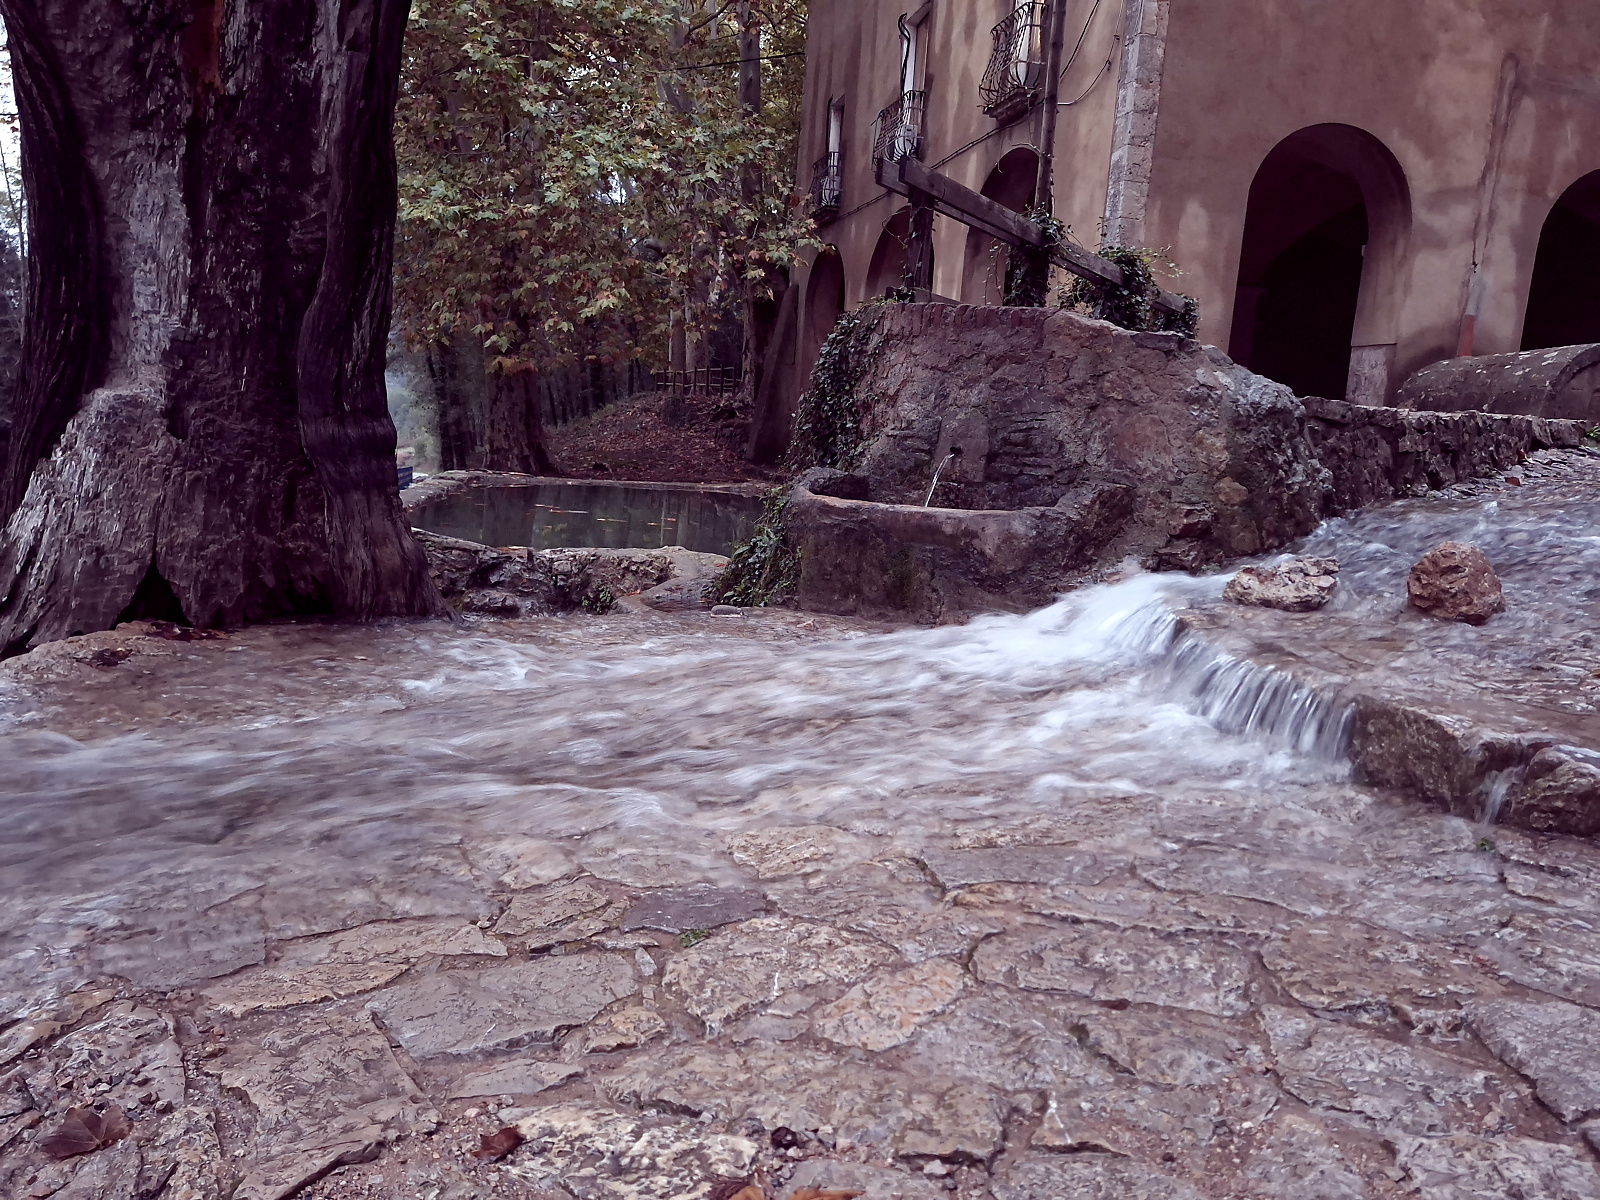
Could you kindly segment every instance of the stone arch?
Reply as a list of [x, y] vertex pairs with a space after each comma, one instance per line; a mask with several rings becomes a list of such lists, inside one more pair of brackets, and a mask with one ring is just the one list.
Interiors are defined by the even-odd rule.
[[1525, 312], [1521, 348], [1527, 350], [1600, 342], [1600, 291], [1595, 284], [1600, 278], [1600, 169], [1579, 178], [1557, 199], [1544, 223], [1537, 250]]
[[886, 290], [902, 286], [907, 261], [910, 236], [910, 207], [903, 207], [886, 221], [872, 256], [866, 277], [865, 298], [882, 297]]
[[[966, 239], [960, 300], [966, 303], [996, 305], [1003, 301], [1006, 253], [1002, 244], [991, 236], [976, 229], [970, 229]], [[1017, 147], [1005, 154], [990, 172], [980, 192], [1015, 212], [1025, 212], [1033, 205], [1038, 166], [1038, 155], [1032, 148]]]
[[1296, 392], [1384, 404], [1399, 381], [1392, 379], [1404, 272], [1409, 261], [1411, 210], [1408, 184], [1398, 160], [1376, 137], [1352, 125], [1326, 124], [1304, 128], [1282, 140], [1264, 159], [1249, 190], [1229, 352], [1242, 364], [1292, 387]]
[[817, 255], [811, 266], [807, 283], [805, 336], [808, 346], [819, 346], [832, 330], [845, 305], [845, 282], [842, 262], [837, 246], [825, 245]]

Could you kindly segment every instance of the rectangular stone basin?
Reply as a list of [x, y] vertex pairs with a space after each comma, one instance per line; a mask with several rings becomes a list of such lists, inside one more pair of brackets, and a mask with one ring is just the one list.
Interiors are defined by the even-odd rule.
[[526, 546], [536, 550], [564, 547], [649, 548], [672, 546], [725, 555], [749, 537], [763, 505], [757, 488], [736, 486], [621, 483], [540, 479], [535, 477], [454, 472], [437, 476], [401, 495], [412, 527], [491, 546]]

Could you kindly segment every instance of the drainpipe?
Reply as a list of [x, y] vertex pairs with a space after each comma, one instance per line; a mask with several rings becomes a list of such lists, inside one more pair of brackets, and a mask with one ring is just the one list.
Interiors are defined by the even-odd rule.
[[1486, 279], [1479, 264], [1474, 264], [1468, 291], [1468, 300], [1461, 320], [1458, 345], [1456, 353], [1456, 357], [1472, 357], [1475, 352], [1475, 325], [1482, 306], [1486, 286]]
[[1065, 37], [1068, 0], [1049, 0], [1049, 46], [1046, 62], [1046, 83], [1041, 120], [1038, 169], [1034, 194], [1035, 207], [1043, 207], [1046, 213], [1053, 213], [1053, 165], [1054, 143], [1057, 124], [1059, 88]]

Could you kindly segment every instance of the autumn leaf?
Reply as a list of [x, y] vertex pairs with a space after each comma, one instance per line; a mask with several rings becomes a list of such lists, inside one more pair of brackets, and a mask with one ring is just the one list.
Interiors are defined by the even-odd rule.
[[504, 1157], [521, 1145], [524, 1139], [515, 1127], [505, 1127], [495, 1133], [481, 1136], [481, 1148], [473, 1153], [474, 1157], [487, 1161], [494, 1161]]
[[74, 1107], [68, 1110], [60, 1128], [40, 1139], [38, 1146], [55, 1159], [64, 1159], [97, 1151], [127, 1136], [131, 1129], [125, 1115], [119, 1107], [111, 1106], [103, 1114], [88, 1108]]

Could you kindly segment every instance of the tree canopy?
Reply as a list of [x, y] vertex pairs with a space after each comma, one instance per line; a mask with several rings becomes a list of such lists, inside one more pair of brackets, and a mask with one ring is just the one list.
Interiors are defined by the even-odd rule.
[[[413, 0], [396, 134], [401, 176], [397, 279], [398, 313], [407, 340], [420, 347], [467, 335], [483, 345], [491, 375], [543, 370], [598, 354], [664, 357], [675, 315], [692, 334], [714, 325], [719, 312], [763, 299], [809, 229], [792, 200], [804, 43], [805, 0], [693, 3], [676, 0]], [[740, 104], [740, 19], [761, 49], [760, 104]]]

